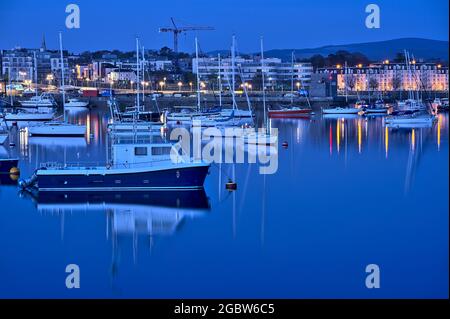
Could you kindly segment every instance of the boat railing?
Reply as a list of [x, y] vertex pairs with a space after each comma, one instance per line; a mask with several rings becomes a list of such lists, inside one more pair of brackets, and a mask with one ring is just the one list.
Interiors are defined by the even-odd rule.
[[40, 169], [77, 169], [75, 168], [84, 169], [94, 169], [105, 166], [105, 163], [97, 162], [71, 162], [67, 163], [55, 162], [44, 162], [39, 165]]
[[86, 170], [109, 169], [113, 168], [117, 169], [124, 168], [128, 169], [133, 168], [143, 168], [148, 167], [161, 166], [161, 164], [173, 164], [190, 163], [195, 162], [187, 156], [177, 155], [174, 161], [170, 156], [164, 156], [160, 158], [154, 158], [150, 161], [134, 163], [125, 162], [121, 163], [107, 163], [107, 164], [99, 162], [72, 162], [68, 163], [54, 162], [45, 162], [40, 164], [40, 169], [53, 169], [57, 170], [72, 169]]

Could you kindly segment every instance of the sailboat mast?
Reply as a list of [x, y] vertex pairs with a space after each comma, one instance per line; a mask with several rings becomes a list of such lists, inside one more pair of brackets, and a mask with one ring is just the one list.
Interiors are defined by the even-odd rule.
[[345, 61], [344, 75], [344, 79], [345, 91], [346, 103], [348, 103], [348, 74], [347, 61]]
[[146, 47], [142, 46], [142, 69], [141, 67], [142, 71], [142, 92], [143, 110], [145, 107], [145, 48]]
[[221, 56], [219, 52], [218, 57], [218, 71], [219, 89], [219, 104], [221, 108], [222, 106], [222, 85], [221, 76], [222, 78], [221, 71]]
[[294, 90], [294, 51], [292, 51], [291, 56], [291, 104], [293, 104]]
[[35, 90], [35, 96], [38, 97], [38, 93], [37, 76], [37, 66], [36, 51], [33, 52], [34, 62], [34, 74]]
[[231, 70], [232, 74], [232, 88], [233, 105], [233, 109], [235, 109], [236, 108], [235, 93], [234, 94], [235, 90], [235, 37], [233, 34], [232, 39], [232, 46], [231, 51], [232, 61], [232, 66]]
[[197, 111], [200, 112], [201, 105], [200, 104], [200, 78], [199, 71], [200, 73], [199, 66], [199, 60], [198, 43], [198, 39], [199, 38], [195, 37], [195, 41], [196, 59], [196, 68], [197, 90]]
[[61, 67], [61, 76], [62, 92], [62, 96], [63, 102], [62, 100], [63, 105], [64, 121], [65, 123], [66, 121], [66, 113], [64, 107], [65, 109], [65, 79], [64, 68], [63, 51], [62, 36], [62, 32], [59, 32], [60, 51]]
[[139, 38], [136, 38], [136, 63], [137, 73], [136, 90], [136, 94], [137, 112], [141, 111], [140, 110], [140, 101], [139, 94], [140, 76], [139, 57]]
[[267, 130], [266, 105], [265, 86], [264, 66], [264, 53], [263, 42], [263, 38], [262, 36], [260, 40], [261, 52], [261, 67], [262, 85], [263, 103], [264, 121], [266, 128]]

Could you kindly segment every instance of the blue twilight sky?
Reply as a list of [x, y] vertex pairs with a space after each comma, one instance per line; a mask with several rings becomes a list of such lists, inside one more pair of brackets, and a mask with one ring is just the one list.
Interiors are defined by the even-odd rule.
[[[128, 0], [74, 0], [70, 1], [54, 0], [0, 0], [0, 48], [7, 49], [15, 46], [28, 47], [36, 47], [40, 45], [42, 35], [45, 34], [48, 48], [57, 48], [58, 30], [64, 30], [64, 48], [76, 52], [85, 50], [108, 49], [133, 50], [135, 35], [139, 36], [147, 48], [173, 47], [171, 34], [157, 32], [159, 27], [169, 25], [171, 15], [182, 24], [214, 26], [216, 30], [197, 32], [203, 52], [219, 49], [228, 49], [233, 32], [237, 35], [239, 52], [253, 52], [259, 50], [259, 36], [265, 36], [265, 49], [280, 48], [284, 49], [317, 47], [322, 45], [377, 41], [405, 37], [417, 37], [442, 40], [448, 40], [448, 16], [449, 6], [447, 0], [312, 0], [224, 0], [220, 1], [202, 0], [160, 0], [156, 1]], [[71, 3], [79, 4], [81, 12], [81, 29], [65, 30], [65, 6]], [[371, 3], [379, 4], [381, 11], [381, 29], [366, 29], [365, 24], [365, 6]], [[195, 32], [180, 36], [180, 50], [192, 52]]]

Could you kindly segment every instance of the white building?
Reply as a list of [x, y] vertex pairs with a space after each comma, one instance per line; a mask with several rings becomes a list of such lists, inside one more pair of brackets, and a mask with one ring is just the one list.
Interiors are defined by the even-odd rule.
[[317, 73], [322, 73], [335, 74], [337, 77], [337, 84], [339, 93], [345, 92], [346, 86], [348, 91], [396, 91], [415, 90], [438, 91], [448, 91], [449, 87], [448, 67], [433, 63], [419, 63], [413, 62], [410, 66], [411, 72], [408, 71], [408, 66], [404, 63], [393, 63], [386, 61], [382, 63], [372, 64], [368, 66], [361, 66], [350, 67], [346, 69], [340, 65], [317, 70]]
[[136, 82], [137, 80], [137, 76], [135, 71], [131, 70], [125, 70], [127, 69], [122, 70], [116, 69], [116, 70], [109, 72], [107, 76], [109, 81], [111, 81], [111, 80], [115, 82], [120, 81], [132, 82]]
[[[282, 62], [279, 58], [267, 58], [263, 60], [264, 68], [264, 72], [267, 86], [273, 87], [282, 85], [287, 86], [291, 86], [292, 75], [294, 79], [294, 84], [298, 88], [308, 88], [310, 84], [311, 76], [313, 72], [313, 66], [309, 63], [294, 63], [294, 65]], [[232, 70], [231, 58], [227, 58], [221, 59], [221, 65], [220, 72], [222, 76], [224, 86], [229, 86], [234, 72], [237, 83], [251, 83], [261, 72], [262, 67], [260, 58], [246, 59], [238, 56], [235, 60], [235, 69]], [[207, 81], [213, 76], [218, 76], [219, 72], [219, 65], [217, 57], [211, 58], [205, 58], [193, 59], [192, 64], [192, 71], [196, 74], [198, 68], [201, 81]]]

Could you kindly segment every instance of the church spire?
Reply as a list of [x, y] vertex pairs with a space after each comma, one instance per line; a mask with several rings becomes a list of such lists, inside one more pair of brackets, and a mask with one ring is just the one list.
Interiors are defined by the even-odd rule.
[[44, 52], [42, 51], [47, 51], [47, 49], [45, 39], [45, 34], [43, 34], [41, 46], [41, 51]]

